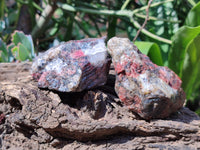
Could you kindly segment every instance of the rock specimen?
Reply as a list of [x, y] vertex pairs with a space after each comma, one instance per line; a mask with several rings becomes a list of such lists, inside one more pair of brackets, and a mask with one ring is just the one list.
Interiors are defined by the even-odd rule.
[[105, 84], [107, 79], [107, 75], [109, 70], [110, 62], [107, 58], [107, 52], [104, 40], [106, 38], [100, 38], [98, 39], [86, 39], [74, 41], [70, 41], [62, 44], [56, 47], [50, 49], [41, 55], [36, 58], [32, 65], [32, 76], [38, 80], [38, 87], [42, 88], [46, 88], [56, 90], [62, 92], [78, 92]]
[[134, 44], [126, 38], [120, 38], [114, 37], [108, 41], [108, 52], [111, 54], [113, 63], [115, 68], [116, 75], [115, 90], [119, 97], [129, 109], [135, 112], [143, 118], [145, 119], [158, 118], [163, 118], [168, 116], [172, 113], [177, 111], [178, 109], [182, 107], [185, 100], [185, 94], [181, 87], [182, 82], [178, 76], [172, 71], [166, 67], [161, 67], [151, 62], [149, 58], [145, 55], [141, 53]]
[[5, 115], [4, 114], [0, 114], [0, 125], [4, 123], [5, 121]]

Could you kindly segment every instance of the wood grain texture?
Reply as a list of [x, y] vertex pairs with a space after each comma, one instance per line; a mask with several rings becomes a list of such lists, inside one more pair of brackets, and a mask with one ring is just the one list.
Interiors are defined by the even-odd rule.
[[200, 149], [200, 118], [193, 112], [186, 108], [182, 108], [176, 113], [165, 119], [157, 119], [150, 121], [143, 120], [136, 115], [127, 110], [116, 96], [111, 91], [114, 80], [113, 75], [106, 86], [110, 91], [103, 87], [92, 90], [74, 94], [61, 93], [52, 91], [39, 89], [29, 73], [30, 63], [15, 63], [6, 64], [2, 63], [0, 66], [0, 114], [5, 114], [5, 120], [0, 125], [0, 149], [35, 149], [81, 149], [121, 149]]

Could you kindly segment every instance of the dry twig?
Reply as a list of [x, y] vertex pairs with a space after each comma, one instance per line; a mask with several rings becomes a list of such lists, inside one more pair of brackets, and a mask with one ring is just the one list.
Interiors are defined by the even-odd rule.
[[149, 8], [153, 0], [149, 0], [148, 5], [146, 9], [146, 16], [145, 20], [143, 24], [137, 32], [136, 36], [134, 37], [133, 42], [136, 40], [139, 35], [141, 31], [145, 26], [146, 25], [148, 20], [149, 20]]

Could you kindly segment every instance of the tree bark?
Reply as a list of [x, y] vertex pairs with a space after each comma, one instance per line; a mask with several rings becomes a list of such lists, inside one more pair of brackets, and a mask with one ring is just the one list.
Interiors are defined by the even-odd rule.
[[99, 88], [79, 93], [61, 93], [44, 89], [39, 89], [36, 82], [31, 78], [30, 71], [31, 63], [1, 63], [0, 66], [0, 149], [42, 149], [116, 149], [200, 149], [200, 119], [195, 113], [184, 107], [176, 113], [165, 119], [157, 119], [149, 121], [143, 120], [128, 110], [115, 95], [113, 87], [114, 77], [110, 74], [109, 81], [106, 85]]

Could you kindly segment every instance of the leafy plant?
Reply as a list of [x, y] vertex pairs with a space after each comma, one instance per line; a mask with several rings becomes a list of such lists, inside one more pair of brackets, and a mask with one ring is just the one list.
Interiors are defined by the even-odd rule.
[[194, 27], [200, 25], [200, 14], [199, 16], [200, 12], [200, 2], [198, 2], [189, 12], [186, 18], [185, 24], [189, 26]]
[[169, 67], [175, 71], [181, 78], [183, 82], [182, 86], [187, 95], [187, 99], [194, 100], [194, 99], [197, 94], [195, 94], [200, 87], [200, 82], [199, 78], [200, 74], [200, 26], [200, 15], [199, 17], [200, 2], [199, 2], [191, 9], [186, 18], [186, 25], [182, 26], [174, 36], [173, 35], [172, 42], [172, 46], [169, 55]]
[[12, 43], [10, 43], [7, 47], [6, 45], [0, 38], [0, 62], [10, 62], [14, 60], [15, 59], [21, 61], [31, 60], [30, 61], [35, 57], [33, 42], [31, 36], [32, 35], [26, 35], [22, 32], [18, 31], [15, 31], [12, 35]]
[[150, 59], [156, 64], [160, 66], [163, 66], [163, 59], [161, 53], [161, 51], [159, 47], [156, 43], [150, 42], [145, 42], [139, 41], [134, 43], [142, 53], [148, 56], [149, 56]]
[[199, 69], [200, 63], [200, 44], [199, 46], [200, 38], [199, 34], [200, 32], [200, 26], [196, 27], [193, 27], [183, 26], [174, 36], [171, 50], [169, 54], [169, 67], [175, 71], [181, 78], [183, 82], [182, 86], [186, 93], [188, 99], [191, 98], [192, 93], [195, 89], [199, 87], [200, 83], [199, 77], [200, 73], [200, 67]]
[[0, 37], [0, 62], [9, 62], [8, 53], [8, 51], [6, 45]]

